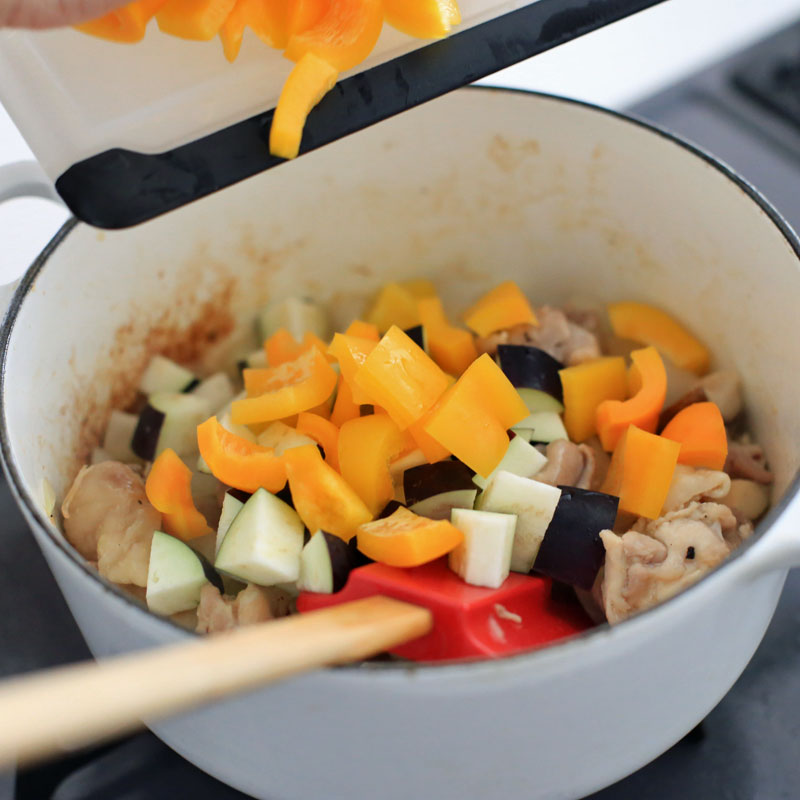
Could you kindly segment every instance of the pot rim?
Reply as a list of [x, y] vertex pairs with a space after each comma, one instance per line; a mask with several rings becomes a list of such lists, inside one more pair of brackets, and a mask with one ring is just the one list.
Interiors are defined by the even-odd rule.
[[[64, 223], [27, 270], [14, 293], [0, 330], [0, 455], [11, 490], [17, 502], [58, 551], [113, 597], [127, 604], [159, 626], [164, 626], [188, 636], [200, 636], [169, 619], [150, 612], [145, 605], [91, 568], [86, 561], [63, 537], [52, 530], [52, 524], [37, 501], [31, 495], [12, 455], [5, 399], [8, 381], [8, 355], [15, 324], [30, 290], [57, 248], [80, 223], [73, 217]], [[700, 586], [708, 587], [710, 581], [719, 581], [721, 575], [730, 575], [732, 564], [738, 564], [754, 544], [762, 539], [800, 491], [800, 468], [780, 499], [760, 522], [753, 535], [716, 568], [696, 583], [660, 604], [612, 626], [606, 622], [575, 636], [534, 650], [493, 659], [475, 659], [441, 664], [394, 662], [370, 662], [334, 667], [335, 672], [384, 674], [388, 671], [400, 674], [415, 672], [421, 668], [443, 677], [488, 665], [515, 664], [545, 658], [556, 651], [581, 648], [602, 637], [607, 639], [636, 627], [643, 618], [651, 619], [682, 602]], [[763, 195], [731, 167], [700, 147], [655, 124], [625, 113], [584, 101], [543, 92], [516, 88], [474, 85], [459, 90], [477, 91], [529, 96], [543, 100], [562, 103], [608, 116], [643, 129], [685, 150], [722, 174], [753, 202], [778, 230], [796, 257], [800, 269], [800, 240], [788, 223]]]

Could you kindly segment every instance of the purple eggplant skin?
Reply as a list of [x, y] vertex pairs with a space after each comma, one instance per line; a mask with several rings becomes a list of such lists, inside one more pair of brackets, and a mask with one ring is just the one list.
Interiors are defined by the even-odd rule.
[[213, 566], [201, 553], [194, 551], [196, 555], [201, 562], [206, 579], [219, 590], [221, 595], [225, 594], [222, 578]]
[[406, 470], [403, 474], [403, 481], [406, 503], [409, 506], [435, 495], [453, 491], [478, 488], [472, 481], [475, 472], [460, 461], [449, 460], [437, 462], [433, 464], [425, 464]]
[[556, 510], [543, 539], [531, 572], [542, 574], [555, 580], [588, 590], [592, 588], [599, 569], [604, 564], [605, 550], [599, 535], [602, 530], [614, 528], [619, 498], [607, 494], [566, 486], [559, 486], [562, 492]]
[[419, 325], [404, 330], [404, 333], [422, 349], [426, 352], [428, 351], [427, 344], [427, 336], [423, 326]]
[[[402, 507], [407, 508], [403, 504], [396, 500], [392, 499], [387, 504], [383, 509], [377, 516], [378, 519], [382, 519], [391, 516], [397, 509]], [[355, 538], [350, 541], [354, 541]]]
[[497, 350], [497, 361], [501, 369], [514, 387], [536, 389], [545, 392], [563, 403], [563, 391], [559, 371], [564, 368], [563, 364], [541, 349], [532, 346], [501, 344]]
[[226, 490], [226, 494], [229, 494], [241, 502], [245, 503], [249, 500], [252, 495], [246, 491], [234, 488], [230, 488]]
[[142, 411], [132, 437], [131, 448], [136, 455], [146, 461], [150, 461], [154, 459], [160, 433], [166, 415], [147, 403]]
[[335, 535], [323, 531], [319, 532], [324, 536], [330, 560], [332, 573], [332, 589], [334, 593], [341, 591], [346, 584], [351, 570], [363, 564], [357, 563], [354, 555], [357, 551]]
[[373, 562], [373, 560], [357, 549], [357, 537], [353, 536], [347, 545], [350, 552], [349, 554], [351, 561], [351, 569], [355, 569]]

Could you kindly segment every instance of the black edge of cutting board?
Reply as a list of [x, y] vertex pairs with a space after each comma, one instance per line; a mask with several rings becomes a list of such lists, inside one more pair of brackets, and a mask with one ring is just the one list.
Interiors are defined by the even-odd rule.
[[[664, 0], [539, 0], [529, 5], [441, 40], [341, 81], [310, 114], [303, 136], [302, 154], [580, 36], [659, 3]], [[268, 136], [273, 110], [269, 110], [175, 149], [153, 155], [120, 148], [110, 149], [74, 164], [56, 180], [56, 189], [75, 217], [98, 228], [117, 229], [138, 224], [285, 162], [268, 154]]]

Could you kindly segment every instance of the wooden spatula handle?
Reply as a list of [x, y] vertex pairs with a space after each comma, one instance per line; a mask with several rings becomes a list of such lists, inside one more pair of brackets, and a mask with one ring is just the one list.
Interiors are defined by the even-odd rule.
[[433, 624], [429, 610], [381, 596], [366, 599], [155, 650], [94, 662], [59, 668], [6, 681], [0, 688], [0, 766], [23, 763], [70, 751], [141, 726], [142, 718], [153, 719], [200, 705], [241, 690], [257, 687], [316, 668], [361, 659], [428, 632]]

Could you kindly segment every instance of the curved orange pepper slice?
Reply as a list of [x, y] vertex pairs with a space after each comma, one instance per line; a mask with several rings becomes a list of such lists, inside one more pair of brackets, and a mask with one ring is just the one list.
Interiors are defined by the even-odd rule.
[[195, 507], [191, 492], [192, 472], [183, 462], [174, 450], [168, 448], [161, 452], [153, 464], [146, 480], [145, 489], [148, 500], [162, 515], [162, 521], [166, 532], [184, 541], [200, 537], [212, 532], [205, 518]]
[[135, 43], [140, 41], [144, 38], [148, 22], [168, 0], [136, 0], [99, 18], [74, 26], [78, 30], [84, 33], [119, 43]]
[[273, 368], [243, 370], [243, 376], [248, 398], [232, 402], [231, 417], [235, 424], [254, 424], [282, 419], [320, 405], [330, 397], [339, 377], [319, 349], [313, 347], [296, 359]]
[[314, 347], [325, 353], [329, 346], [309, 330], [304, 335], [302, 342], [298, 342], [286, 328], [280, 328], [263, 344], [269, 366], [274, 367], [287, 362], [295, 360], [304, 353]]
[[724, 420], [718, 407], [713, 402], [699, 402], [688, 406], [674, 416], [661, 433], [662, 437], [679, 442], [681, 446], [678, 463], [717, 470], [722, 470], [727, 459], [728, 443]]
[[297, 432], [309, 436], [321, 446], [325, 453], [325, 459], [334, 469], [339, 470], [338, 442], [339, 438], [339, 428], [329, 420], [316, 413], [306, 412], [301, 412], [298, 416], [296, 427]]
[[234, 8], [236, 0], [169, 0], [157, 11], [156, 18], [160, 29], [165, 33], [184, 39], [206, 41], [216, 36]]
[[445, 372], [455, 375], [461, 375], [472, 362], [477, 359], [478, 353], [471, 332], [451, 326], [445, 315], [441, 300], [436, 296], [427, 296], [419, 299], [417, 305], [420, 320], [426, 331], [429, 351], [436, 362]]
[[232, 63], [239, 54], [245, 28], [250, 27], [257, 36], [268, 45], [281, 50], [288, 40], [288, 26], [289, 0], [272, 0], [268, 3], [263, 0], [236, 0], [236, 3], [220, 29], [219, 34], [226, 58]]
[[276, 456], [271, 448], [263, 447], [227, 431], [213, 416], [197, 427], [197, 434], [200, 453], [214, 476], [224, 484], [251, 493], [261, 487], [273, 493], [280, 491], [286, 483], [286, 470], [282, 459]]
[[632, 364], [628, 373], [628, 385], [630, 397], [627, 401], [605, 400], [597, 406], [596, 415], [597, 432], [604, 449], [608, 451], [614, 450], [621, 436], [630, 425], [651, 433], [655, 432], [659, 415], [662, 409], [666, 395], [667, 381], [666, 371], [662, 360], [657, 350], [653, 346], [631, 352]]
[[451, 30], [452, 26], [461, 23], [461, 15], [455, 0], [417, 0], [413, 2], [406, 0], [383, 0], [384, 10], [386, 21], [396, 29], [417, 38], [428, 39], [440, 38], [446, 36]]
[[383, 9], [381, 0], [338, 0], [334, 3], [330, 3], [322, 16], [315, 24], [303, 31], [290, 36], [284, 55], [290, 60], [298, 62], [307, 54], [311, 53], [341, 72], [351, 69], [361, 63], [371, 52], [378, 40], [383, 24]]
[[464, 534], [447, 520], [434, 520], [419, 516], [406, 508], [400, 507], [389, 517], [364, 524], [359, 527], [357, 533], [357, 546], [360, 551], [375, 561], [397, 567], [415, 567], [437, 559], [459, 546], [464, 540]]

